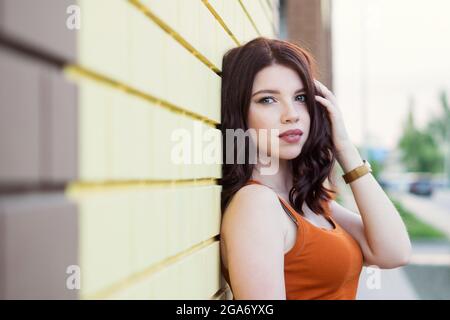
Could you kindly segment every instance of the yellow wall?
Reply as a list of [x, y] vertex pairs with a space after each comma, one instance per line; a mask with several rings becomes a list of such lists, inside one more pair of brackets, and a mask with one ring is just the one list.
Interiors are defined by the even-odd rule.
[[80, 298], [187, 299], [224, 299], [228, 292], [220, 272], [219, 232], [220, 228], [220, 187], [216, 182], [221, 176], [221, 165], [175, 165], [170, 162], [171, 132], [177, 128], [185, 128], [192, 133], [196, 124], [205, 129], [214, 128], [220, 121], [220, 73], [222, 55], [228, 49], [261, 35], [275, 37], [273, 13], [277, 0], [78, 0], [81, 11], [81, 28], [78, 32], [78, 50], [76, 63], [65, 68], [66, 75], [79, 86], [79, 179], [68, 187], [67, 194], [79, 204], [79, 261], [81, 269], [81, 285]]

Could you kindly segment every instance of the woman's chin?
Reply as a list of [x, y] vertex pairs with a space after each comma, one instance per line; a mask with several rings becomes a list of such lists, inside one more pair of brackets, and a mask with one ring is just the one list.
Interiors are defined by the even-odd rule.
[[280, 152], [276, 155], [275, 156], [281, 160], [290, 160], [294, 159], [300, 155], [301, 151], [301, 147], [294, 148], [293, 149], [292, 147], [288, 149], [288, 148], [280, 150]]
[[285, 146], [281, 148], [280, 147], [279, 157], [280, 159], [284, 159], [289, 160], [293, 159], [299, 156], [300, 152], [301, 154], [302, 146], [300, 145], [294, 145], [290, 146]]
[[[300, 155], [303, 145], [297, 144], [299, 145], [292, 145], [280, 146], [279, 150], [276, 152], [270, 152], [258, 150], [260, 151], [258, 152], [263, 152], [262, 154], [267, 154], [267, 156], [263, 157], [265, 159], [264, 162], [267, 162], [269, 158], [276, 158], [280, 160], [290, 160], [294, 159]], [[260, 157], [261, 153], [259, 153]]]

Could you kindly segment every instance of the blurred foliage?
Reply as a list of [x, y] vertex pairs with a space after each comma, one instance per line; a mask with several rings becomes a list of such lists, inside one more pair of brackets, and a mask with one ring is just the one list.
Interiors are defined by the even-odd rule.
[[440, 99], [442, 108], [442, 114], [440, 114], [431, 119], [431, 120], [428, 124], [427, 131], [435, 137], [439, 144], [443, 145], [450, 140], [450, 109], [446, 93], [444, 90], [440, 95]]
[[439, 148], [439, 142], [435, 135], [440, 125], [436, 122], [430, 126], [422, 131], [416, 128], [414, 120], [414, 108], [412, 98], [411, 100], [408, 115], [403, 134], [399, 141], [398, 146], [402, 152], [402, 160], [405, 167], [408, 171], [419, 172], [431, 172], [429, 173], [443, 172], [444, 156], [442, 152], [442, 148]]
[[[367, 159], [369, 162], [371, 166], [372, 170], [372, 174], [377, 181], [379, 181], [379, 177], [381, 172], [382, 172], [384, 164], [383, 162], [377, 160], [369, 150], [368, 152]], [[363, 146], [356, 146], [360, 154], [364, 154], [362, 151]]]
[[382, 162], [377, 160], [372, 157], [371, 156], [369, 152], [368, 160], [370, 163], [372, 170], [372, 174], [377, 181], [379, 181], [379, 176], [381, 172], [383, 169], [383, 164]]
[[[445, 91], [440, 93], [441, 108], [441, 114], [434, 116], [428, 124], [427, 130], [436, 140], [441, 150], [445, 154], [444, 149], [447, 149], [448, 154], [450, 155], [450, 109], [448, 100], [447, 95]], [[450, 170], [447, 170], [447, 177], [450, 182]], [[442, 166], [444, 169], [441, 171], [445, 171], [445, 165], [443, 161]], [[449, 158], [442, 160], [450, 162], [450, 157]], [[447, 168], [450, 169], [450, 163], [447, 163]]]
[[408, 231], [411, 240], [443, 240], [447, 239], [445, 234], [419, 219], [412, 213], [408, 210], [397, 200], [391, 198], [392, 202], [398, 211]]

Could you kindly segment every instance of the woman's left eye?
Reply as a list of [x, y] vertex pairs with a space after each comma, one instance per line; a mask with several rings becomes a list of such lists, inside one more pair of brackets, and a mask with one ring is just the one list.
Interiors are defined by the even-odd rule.
[[264, 104], [268, 104], [270, 102], [267, 100], [271, 100], [274, 101], [273, 97], [267, 96], [268, 97], [263, 97], [263, 98], [259, 100], [259, 102]]
[[303, 101], [302, 99], [301, 102], [306, 102], [306, 95], [302, 94], [303, 95], [299, 95], [295, 98], [299, 97], [303, 97]]
[[[265, 97], [264, 97], [257, 102], [259, 102], [263, 104], [269, 104], [274, 101], [275, 101], [273, 97], [269, 96]], [[306, 102], [306, 95], [302, 94], [303, 95], [297, 95], [296, 97], [296, 101], [298, 97], [303, 97], [303, 99], [299, 101], [303, 103]]]

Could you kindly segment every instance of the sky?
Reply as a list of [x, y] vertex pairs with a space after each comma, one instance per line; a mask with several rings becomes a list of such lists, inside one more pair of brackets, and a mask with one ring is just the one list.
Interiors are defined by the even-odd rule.
[[[414, 101], [414, 115], [417, 127], [423, 128], [432, 116], [439, 113], [440, 108], [439, 97], [440, 90], [445, 90], [450, 98], [450, 0], [332, 0], [333, 89], [333, 93], [337, 96], [338, 105], [342, 112], [347, 130], [353, 142], [360, 146], [363, 140], [376, 147], [394, 148], [401, 134], [406, 117], [410, 98]], [[367, 124], [367, 139], [364, 138], [363, 122], [365, 117]], [[364, 14], [366, 19], [360, 19]]]

